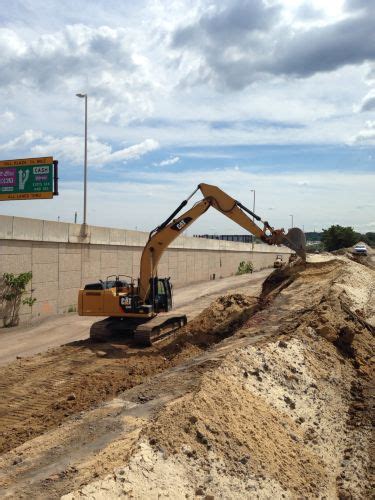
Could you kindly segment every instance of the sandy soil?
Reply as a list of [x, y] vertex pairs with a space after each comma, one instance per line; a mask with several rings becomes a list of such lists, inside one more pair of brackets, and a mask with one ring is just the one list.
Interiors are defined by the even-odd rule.
[[[123, 358], [122, 370], [128, 370], [130, 361], [134, 360], [133, 370], [150, 368], [151, 377], [125, 372], [125, 384], [135, 374], [140, 381], [112, 398], [100, 397], [97, 402], [106, 400], [89, 411], [73, 410], [70, 415], [39, 436], [11, 449], [0, 458], [1, 495], [15, 498], [57, 498], [63, 494], [65, 500], [82, 499], [143, 498], [239, 498], [313, 498], [368, 499], [371, 494], [370, 471], [372, 372], [373, 328], [370, 322], [375, 307], [373, 296], [374, 271], [345, 257], [314, 258], [315, 262], [309, 262], [306, 268], [294, 266], [292, 276], [271, 277], [264, 288], [268, 293], [259, 301], [240, 293], [220, 297], [170, 342], [151, 351], [142, 364], [138, 352]], [[111, 355], [110, 363], [103, 365], [102, 381], [119, 359]], [[88, 365], [87, 361], [71, 367], [79, 374]], [[79, 404], [80, 396], [73, 400], [65, 398], [64, 404]], [[94, 352], [93, 356], [102, 362], [107, 357]], [[94, 384], [96, 369], [88, 385]], [[39, 397], [34, 395], [29, 403], [34, 403]]]
[[[113, 339], [109, 342], [96, 343], [89, 340], [74, 342], [35, 356], [23, 358], [0, 368], [0, 386], [2, 397], [0, 404], [0, 452], [7, 451], [29, 439], [59, 424], [67, 418], [115, 396], [120, 392], [139, 384], [147, 377], [163, 371], [200, 352], [224, 337], [231, 324], [237, 325], [246, 319], [247, 310], [257, 303], [257, 299], [247, 298], [238, 295], [224, 300], [219, 296], [217, 309], [211, 309], [212, 315], [207, 319], [205, 314], [200, 327], [191, 337], [190, 330], [194, 325], [200, 324], [200, 320], [188, 324], [181, 332], [178, 340], [172, 338], [156, 345], [149, 349], [140, 349], [133, 345], [131, 337]], [[180, 295], [176, 302], [182, 304], [192, 294], [199, 296], [182, 309], [191, 321], [214, 300], [223, 284], [216, 283], [207, 290], [214, 293], [202, 294], [203, 286], [187, 290]], [[262, 280], [270, 271], [264, 271], [257, 274], [230, 278], [228, 285], [237, 283], [236, 289], [259, 295]], [[180, 341], [186, 335], [189, 341]], [[216, 329], [221, 331], [220, 335], [215, 335]]]

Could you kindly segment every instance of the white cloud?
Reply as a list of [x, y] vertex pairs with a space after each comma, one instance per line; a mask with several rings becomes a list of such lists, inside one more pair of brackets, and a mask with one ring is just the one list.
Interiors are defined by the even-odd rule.
[[[375, 19], [375, 10], [370, 2], [359, 4], [355, 2], [348, 2], [345, 16], [337, 16], [334, 22], [300, 27], [295, 23], [291, 31], [291, 21], [283, 13], [282, 3], [268, 2], [261, 0], [233, 0], [227, 3], [210, 4], [194, 22], [186, 23], [176, 29], [173, 35], [172, 46], [176, 51], [185, 67], [185, 76], [182, 81], [184, 85], [211, 83], [217, 87], [225, 89], [240, 90], [257, 82], [276, 77], [306, 78], [318, 73], [331, 72], [347, 65], [359, 65], [375, 58], [373, 27]], [[367, 38], [371, 43], [364, 43]]]
[[8, 141], [0, 146], [0, 151], [9, 151], [27, 146], [37, 140], [43, 137], [43, 133], [40, 131], [30, 130], [26, 130], [24, 133], [17, 137]]
[[[299, 143], [343, 143], [359, 129], [352, 109], [367, 90], [364, 80], [364, 69], [358, 64], [347, 66], [332, 64], [333, 72], [320, 71], [321, 58], [311, 57], [311, 64], [306, 64], [306, 79], [295, 78], [291, 67], [288, 78], [257, 76], [249, 88], [241, 88], [242, 76], [247, 81], [249, 73], [242, 74], [235, 63], [238, 55], [259, 61], [266, 56], [263, 42], [252, 43], [258, 28], [267, 40], [282, 48], [290, 43], [292, 38], [316, 30], [313, 8], [308, 9], [309, 2], [302, 1], [268, 2], [241, 0], [218, 2], [178, 0], [165, 3], [145, 0], [130, 6], [108, 5], [96, 0], [90, 7], [90, 17], [85, 11], [75, 12], [76, 24], [71, 24], [72, 17], [54, 1], [48, 7], [39, 0], [32, 0], [35, 7], [26, 14], [13, 8], [6, 29], [0, 31], [0, 49], [4, 55], [0, 63], [0, 97], [10, 105], [9, 110], [17, 116], [12, 125], [12, 133], [21, 134], [24, 128], [35, 129], [48, 116], [50, 134], [55, 137], [79, 135], [82, 123], [83, 103], [78, 103], [74, 93], [81, 91], [89, 94], [89, 132], [106, 142], [121, 141], [124, 134], [131, 142], [140, 143], [143, 137], [152, 137], [166, 145]], [[213, 43], [211, 57], [202, 67], [202, 58], [191, 51], [171, 50], [171, 39], [181, 26], [197, 26]], [[334, 27], [343, 21], [342, 6], [326, 7], [323, 0], [317, 4], [320, 28]], [[301, 125], [302, 129], [261, 127], [261, 120], [295, 122]], [[218, 67], [214, 56], [219, 54], [226, 39], [234, 45], [221, 55], [234, 70], [226, 71], [227, 64]], [[215, 120], [233, 121], [226, 130], [213, 130], [208, 122]], [[195, 70], [209, 77], [198, 86], [193, 83]], [[223, 77], [215, 90], [210, 84], [212, 71]], [[149, 116], [160, 120], [160, 125], [151, 127], [141, 125]], [[255, 122], [246, 129], [235, 124], [244, 120]], [[234, 87], [223, 85], [228, 78], [236, 80]], [[346, 52], [338, 49], [338, 55], [346, 60]], [[361, 51], [369, 50], [370, 43], [363, 43]], [[243, 11], [254, 16], [238, 16]], [[239, 30], [231, 29], [238, 20]], [[11, 21], [22, 18], [24, 24]], [[225, 18], [225, 12], [230, 12], [232, 17]], [[137, 127], [128, 123], [137, 120]], [[170, 125], [163, 124], [163, 119], [168, 120]], [[303, 20], [303, 27], [295, 24]], [[346, 16], [353, 20], [351, 11]]]
[[5, 123], [3, 122], [10, 122], [15, 120], [15, 115], [14, 113], [9, 111], [4, 111], [6, 112], [0, 113], [0, 123], [3, 124]]
[[227, 153], [216, 152], [208, 151], [198, 151], [194, 152], [179, 152], [180, 156], [190, 158], [211, 159], [232, 159], [234, 155]]
[[137, 48], [128, 30], [118, 27], [101, 26], [93, 27], [82, 24], [66, 25], [57, 31], [39, 34], [35, 37], [24, 37], [15, 30], [7, 29], [0, 30], [0, 50], [2, 54], [0, 85], [4, 92], [18, 92], [22, 89], [30, 89], [34, 94], [40, 91], [74, 95], [79, 89], [87, 92], [90, 98], [91, 112], [96, 121], [100, 120], [107, 122], [115, 117], [123, 121], [135, 118], [141, 113], [147, 116], [152, 109], [152, 103], [149, 95], [154, 87], [154, 78], [150, 77], [147, 56], [137, 53]]
[[[23, 134], [0, 145], [0, 151], [11, 151], [17, 149], [23, 151], [25, 155], [31, 153], [37, 156], [51, 155], [58, 159], [62, 159], [74, 165], [82, 164], [84, 142], [82, 136], [68, 136], [61, 138], [45, 135], [40, 131], [26, 130]], [[137, 144], [114, 151], [111, 145], [100, 141], [95, 137], [88, 137], [88, 160], [90, 164], [101, 166], [113, 162], [125, 162], [129, 160], [136, 160], [146, 154], [159, 148], [159, 143], [153, 139], [147, 139]]]
[[351, 138], [351, 143], [360, 143], [358, 144], [365, 143], [375, 143], [375, 121], [368, 120], [365, 124], [365, 127], [356, 134]]
[[168, 159], [158, 162], [153, 163], [154, 166], [166, 166], [173, 165], [179, 162], [181, 157], [175, 156]]
[[132, 159], [138, 159], [149, 152], [156, 150], [160, 147], [159, 143], [153, 139], [147, 139], [142, 142], [138, 144], [116, 151], [112, 152], [108, 157], [107, 162], [112, 161], [126, 161]]
[[11, 60], [15, 57], [20, 57], [25, 53], [26, 49], [26, 45], [23, 41], [21, 37], [14, 31], [10, 29], [6, 28], [0, 28], [0, 51], [2, 55], [3, 60], [6, 61]]
[[362, 100], [358, 108], [358, 110], [362, 112], [367, 111], [375, 110], [375, 89], [371, 89], [368, 93]]
[[[159, 143], [153, 139], [147, 139], [138, 144], [133, 145], [119, 150], [113, 151], [112, 146], [106, 143], [101, 142], [95, 137], [88, 138], [88, 162], [93, 165], [102, 166], [110, 163], [121, 162], [125, 162], [129, 160], [137, 160], [142, 156], [160, 147]], [[32, 152], [37, 155], [48, 154], [53, 154], [54, 157], [63, 159], [75, 165], [81, 164], [83, 160], [83, 142], [82, 137], [72, 136], [64, 137], [62, 139], [46, 136], [41, 143], [36, 145], [31, 148]]]

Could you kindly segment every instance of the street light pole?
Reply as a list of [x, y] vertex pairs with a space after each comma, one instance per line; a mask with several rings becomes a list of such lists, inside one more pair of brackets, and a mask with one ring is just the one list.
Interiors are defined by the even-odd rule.
[[87, 111], [87, 94], [86, 94], [79, 93], [75, 95], [80, 98], [84, 98], [85, 100], [85, 129], [84, 152], [84, 196], [83, 219], [83, 225], [86, 226], [87, 220], [86, 213], [87, 215], [87, 120], [88, 116]]
[[[255, 189], [252, 189], [251, 191], [253, 194], [253, 213], [255, 213], [255, 199], [256, 193]], [[252, 242], [252, 251], [254, 251], [254, 236], [253, 234], [251, 238]], [[253, 223], [254, 221], [254, 215], [253, 217]]]
[[[250, 191], [253, 192], [253, 213], [255, 213], [255, 199], [256, 193], [255, 189]], [[254, 221], [254, 217], [253, 215], [253, 219]]]
[[295, 227], [294, 226], [293, 217], [293, 214], [290, 214], [291, 220], [291, 225], [292, 223], [291, 228]]

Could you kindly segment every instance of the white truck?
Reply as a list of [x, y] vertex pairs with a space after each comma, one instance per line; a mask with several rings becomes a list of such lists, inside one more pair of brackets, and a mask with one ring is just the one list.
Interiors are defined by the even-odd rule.
[[358, 243], [353, 247], [352, 254], [355, 255], [362, 255], [367, 256], [368, 254], [367, 248], [365, 244], [363, 243]]

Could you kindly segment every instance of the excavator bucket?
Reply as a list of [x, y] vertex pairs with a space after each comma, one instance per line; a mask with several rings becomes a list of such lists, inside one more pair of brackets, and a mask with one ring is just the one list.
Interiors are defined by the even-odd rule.
[[306, 249], [305, 251], [306, 243], [305, 234], [301, 229], [297, 228], [293, 228], [288, 231], [283, 237], [282, 245], [283, 244], [294, 251], [300, 257], [306, 262]]

